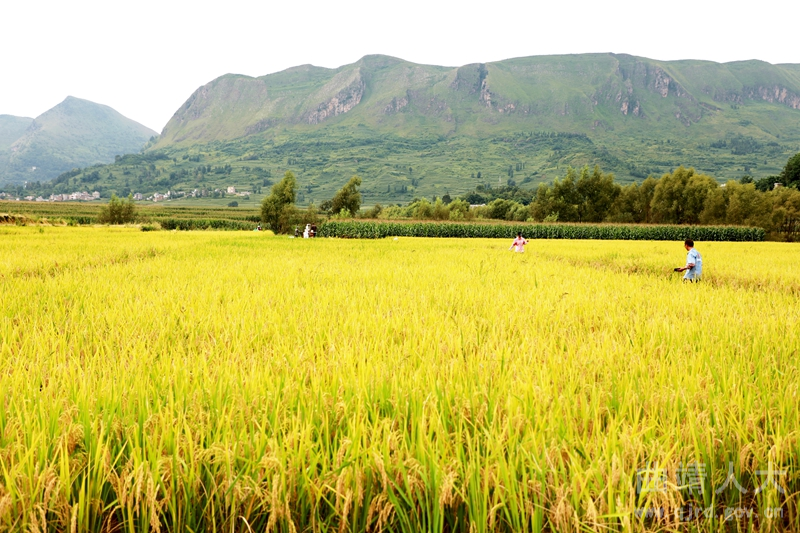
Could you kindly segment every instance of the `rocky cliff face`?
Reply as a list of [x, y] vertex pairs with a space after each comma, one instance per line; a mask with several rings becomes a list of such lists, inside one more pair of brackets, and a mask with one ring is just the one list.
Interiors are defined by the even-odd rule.
[[348, 73], [340, 79], [335, 78], [319, 92], [323, 95], [333, 90], [338, 86], [344, 84], [345, 86], [338, 91], [333, 97], [319, 104], [316, 109], [306, 115], [306, 122], [313, 125], [318, 124], [330, 118], [347, 113], [360, 103], [365, 93], [366, 84], [361, 75], [360, 69], [356, 69], [353, 73]]
[[618, 67], [616, 73], [629, 87], [643, 89], [665, 98], [671, 95], [680, 98], [692, 98], [686, 89], [678, 82], [661, 66], [650, 61], [626, 55], [613, 55], [618, 61]]
[[701, 111], [691, 112], [698, 105], [695, 98], [661, 66], [627, 55], [614, 56], [619, 62], [616, 69], [601, 88], [592, 95], [594, 105], [605, 104], [611, 106], [624, 116], [645, 117], [645, 100], [654, 96], [661, 99], [673, 98], [675, 108], [672, 114], [686, 125], [700, 118]]
[[409, 95], [408, 93], [404, 96], [399, 98], [395, 97], [391, 101], [384, 109], [384, 114], [391, 115], [399, 112], [407, 106], [409, 102]]
[[785, 87], [774, 85], [772, 86], [767, 86], [745, 87], [742, 92], [743, 98], [753, 100], [760, 100], [772, 103], [777, 103], [782, 104], [793, 109], [800, 109], [800, 94], [797, 93]]

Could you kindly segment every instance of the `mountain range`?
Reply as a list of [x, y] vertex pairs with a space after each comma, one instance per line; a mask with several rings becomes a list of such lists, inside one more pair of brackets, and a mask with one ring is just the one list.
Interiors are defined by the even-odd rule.
[[19, 183], [27, 181], [48, 181], [73, 168], [113, 162], [116, 156], [140, 151], [146, 142], [157, 133], [134, 121], [125, 117], [110, 107], [70, 96], [54, 107], [34, 119], [7, 115], [0, 116], [0, 183]]
[[94, 183], [117, 192], [221, 187], [226, 184], [256, 190], [291, 169], [298, 176], [301, 202], [326, 200], [355, 173], [363, 178], [362, 192], [367, 202], [400, 202], [416, 196], [455, 195], [480, 186], [513, 183], [529, 188], [563, 174], [565, 166], [599, 165], [623, 183], [666, 172], [680, 165], [692, 166], [721, 180], [749, 174], [757, 178], [778, 173], [789, 157], [800, 150], [800, 64], [774, 65], [762, 62], [661, 61], [622, 54], [590, 54], [558, 56], [536, 56], [454, 67], [422, 65], [387, 56], [367, 56], [352, 64], [333, 69], [305, 65], [260, 77], [226, 74], [197, 89], [167, 123], [157, 140], [141, 156], [122, 158], [112, 165], [92, 168], [72, 178], [75, 185], [91, 174]]
[[[704, 61], [661, 62], [617, 53], [563, 56], [537, 56], [454, 68], [420, 65], [385, 56], [368, 56], [355, 63], [334, 70], [306, 65], [258, 78], [236, 75], [223, 76], [198, 89], [167, 123], [155, 148], [232, 140], [286, 129], [310, 133], [329, 125], [369, 128], [411, 135], [423, 127], [426, 132], [452, 137], [460, 135], [484, 136], [511, 131], [543, 130], [598, 135], [605, 133], [654, 135], [656, 130], [678, 136], [700, 134], [716, 138], [730, 133], [764, 135], [777, 138], [782, 134], [797, 134], [800, 105], [800, 65], [773, 65], [755, 60], [723, 64]], [[794, 111], [786, 124], [768, 114]]]

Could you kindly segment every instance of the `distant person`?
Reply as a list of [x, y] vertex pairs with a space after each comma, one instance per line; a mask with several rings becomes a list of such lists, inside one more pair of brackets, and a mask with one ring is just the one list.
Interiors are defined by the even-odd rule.
[[299, 234], [299, 230], [297, 226], [295, 226], [294, 231], [294, 237], [299, 237], [300, 233]]
[[311, 225], [311, 230], [310, 234], [312, 238], [317, 236], [317, 226], [314, 224]]
[[508, 251], [514, 249], [515, 252], [524, 253], [524, 246], [529, 242], [522, 237], [521, 232], [518, 232], [516, 237]]
[[305, 228], [303, 232], [303, 238], [306, 239], [310, 237], [310, 224], [306, 224]]
[[688, 253], [687, 252], [686, 266], [673, 269], [677, 272], [685, 272], [683, 279], [684, 282], [699, 282], [702, 274], [702, 259], [700, 254], [694, 247], [694, 242], [690, 239], [685, 239], [684, 246]]
[[258, 227], [253, 231], [262, 231], [261, 225], [260, 224], [256, 226]]

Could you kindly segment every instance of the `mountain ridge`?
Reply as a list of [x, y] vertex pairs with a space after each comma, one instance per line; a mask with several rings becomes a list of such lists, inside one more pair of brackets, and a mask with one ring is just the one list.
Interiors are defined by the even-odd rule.
[[[800, 64], [778, 66], [756, 60], [721, 63], [699, 60], [660, 61], [624, 54], [605, 54], [521, 57], [498, 62], [450, 67], [416, 64], [388, 56], [372, 55], [335, 69], [304, 65], [260, 77], [226, 74], [199, 88], [168, 122], [153, 149], [203, 142], [228, 141], [274, 129], [324, 125], [330, 119], [355, 112], [359, 119], [382, 123], [393, 122], [388, 116], [412, 112], [424, 116], [438, 116], [446, 123], [465, 124], [479, 120], [482, 134], [509, 129], [506, 124], [530, 115], [548, 122], [552, 130], [591, 133], [600, 127], [623, 125], [614, 114], [659, 122], [672, 116], [683, 127], [703, 122], [703, 117], [722, 111], [720, 105], [759, 102], [776, 103], [800, 111]], [[439, 126], [440, 133], [455, 134], [455, 128]], [[213, 116], [213, 109], [226, 109], [226, 116]]]
[[110, 107], [68, 95], [63, 101], [30, 121], [24, 131], [12, 142], [6, 146], [0, 145], [0, 180], [12, 183], [26, 181], [48, 181], [70, 169], [100, 163], [114, 162], [114, 156], [139, 151], [148, 139], [157, 134], [148, 128], [122, 115]]

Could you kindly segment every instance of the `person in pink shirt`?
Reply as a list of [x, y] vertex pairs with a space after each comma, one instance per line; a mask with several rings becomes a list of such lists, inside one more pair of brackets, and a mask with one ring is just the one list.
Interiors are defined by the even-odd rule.
[[517, 252], [522, 253], [524, 252], [524, 246], [528, 241], [523, 238], [519, 231], [516, 238], [509, 249], [510, 250], [514, 249], [516, 253]]

